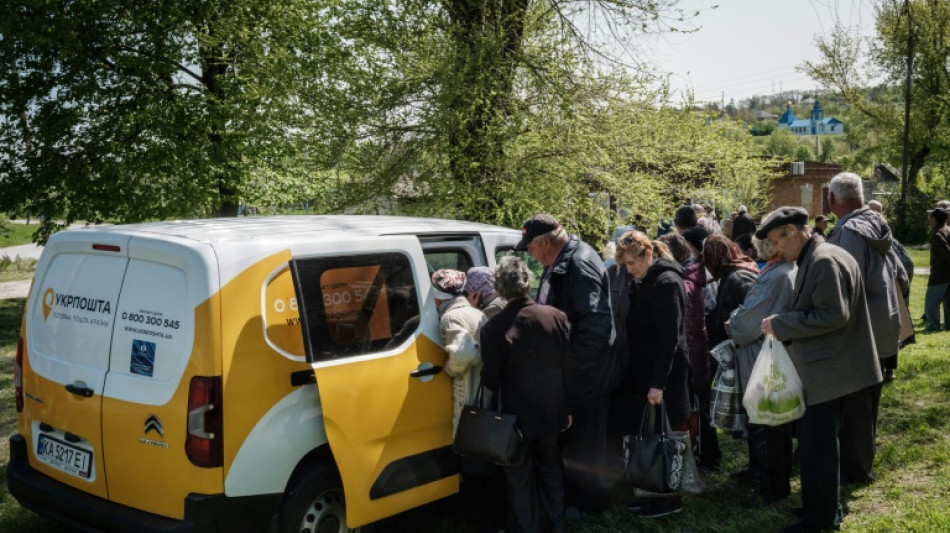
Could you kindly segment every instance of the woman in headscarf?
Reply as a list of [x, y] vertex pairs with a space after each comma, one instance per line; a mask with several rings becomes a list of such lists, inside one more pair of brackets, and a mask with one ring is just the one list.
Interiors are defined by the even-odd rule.
[[467, 272], [467, 284], [466, 286], [467, 298], [471, 306], [481, 310], [485, 315], [489, 319], [499, 313], [506, 306], [507, 301], [499, 296], [495, 288], [495, 276], [494, 272], [490, 267], [482, 266], [471, 267]]
[[[650, 240], [645, 234], [635, 230], [626, 233], [619, 239], [616, 255], [617, 263], [624, 266], [633, 280], [630, 289], [630, 306], [626, 319], [630, 358], [630, 367], [612, 400], [622, 401], [629, 415], [623, 433], [632, 434], [638, 431], [646, 403], [657, 405], [664, 402], [671, 426], [678, 430], [687, 430], [689, 414], [688, 385], [689, 359], [685, 327], [686, 297], [683, 281], [684, 268], [675, 261], [664, 243]], [[628, 508], [642, 516], [659, 517], [678, 512], [682, 509], [682, 500], [678, 494], [633, 501]]]
[[[431, 274], [432, 292], [440, 318], [440, 331], [448, 357], [444, 366], [446, 373], [453, 378], [453, 434], [457, 428], [460, 415], [465, 405], [472, 405], [479, 385], [483, 362], [478, 343], [481, 329], [487, 320], [483, 312], [471, 306], [466, 297], [467, 276], [464, 272], [448, 269], [441, 269]], [[470, 457], [460, 457], [461, 479], [460, 492], [468, 505], [470, 515], [480, 533], [498, 532], [504, 525], [504, 506], [502, 472], [498, 466]]]

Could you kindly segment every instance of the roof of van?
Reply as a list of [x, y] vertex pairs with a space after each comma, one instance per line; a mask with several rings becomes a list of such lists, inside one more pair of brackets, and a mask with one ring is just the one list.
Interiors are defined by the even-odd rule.
[[204, 242], [220, 242], [298, 233], [325, 232], [346, 232], [366, 235], [470, 233], [476, 231], [517, 231], [511, 229], [486, 224], [454, 220], [390, 216], [352, 215], [301, 215], [297, 216], [245, 217], [168, 221], [161, 222], [97, 226], [77, 229], [72, 231], [88, 231], [126, 233], [148, 233], [165, 236], [172, 236]]

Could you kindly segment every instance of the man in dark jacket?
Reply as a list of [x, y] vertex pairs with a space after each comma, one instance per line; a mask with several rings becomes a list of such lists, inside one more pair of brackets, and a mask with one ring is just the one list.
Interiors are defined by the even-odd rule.
[[737, 216], [733, 222], [731, 236], [732, 240], [734, 240], [738, 237], [745, 234], [753, 234], [756, 230], [755, 222], [750, 215], [749, 215], [745, 206], [739, 206]]
[[769, 215], [756, 233], [757, 238], [768, 238], [775, 251], [788, 261], [796, 261], [798, 266], [791, 306], [788, 311], [763, 319], [761, 329], [787, 344], [788, 352], [802, 381], [807, 408], [801, 423], [799, 442], [803, 512], [802, 521], [788, 528], [786, 532], [815, 532], [839, 527], [841, 516], [839, 485], [840, 463], [839, 434], [846, 406], [854, 402], [856, 397], [869, 395], [868, 388], [882, 380], [860, 268], [850, 254], [811, 232], [807, 226], [808, 212], [799, 207], [781, 207]]
[[571, 325], [571, 388], [570, 411], [573, 417], [573, 426], [565, 435], [563, 446], [568, 503], [585, 513], [599, 513], [606, 509], [609, 479], [606, 450], [608, 404], [606, 395], [616, 383], [618, 376], [613, 348], [614, 332], [607, 274], [599, 255], [590, 246], [567, 233], [554, 216], [541, 214], [531, 217], [522, 227], [522, 238], [514, 249], [525, 250], [545, 266], [537, 298], [538, 303], [554, 306], [567, 315]]
[[509, 301], [504, 309], [492, 318], [481, 328], [480, 343], [484, 365], [481, 376], [483, 385], [494, 391], [500, 391], [503, 411], [517, 416], [517, 423], [524, 439], [525, 456], [521, 462], [505, 468], [508, 499], [516, 524], [509, 530], [520, 531], [541, 531], [541, 515], [535, 502], [540, 501], [554, 532], [563, 532], [565, 528], [563, 463], [558, 443], [559, 433], [569, 426], [568, 401], [570, 383], [570, 326], [566, 315], [555, 307], [539, 305], [528, 297], [532, 280], [531, 272], [520, 258], [510, 257], [503, 259], [496, 270], [496, 288], [500, 296]]
[[[906, 276], [898, 258], [893, 254], [891, 231], [885, 219], [863, 203], [863, 188], [860, 175], [845, 172], [837, 175], [830, 181], [828, 199], [831, 210], [838, 218], [838, 222], [827, 237], [827, 241], [846, 250], [856, 261], [864, 279], [864, 288], [876, 347], [882, 369], [895, 369], [900, 341], [900, 313], [896, 282], [898, 278]], [[875, 455], [876, 421], [883, 382], [872, 385], [869, 389], [869, 395], [860, 397], [861, 403], [847, 406], [841, 433], [841, 484], [869, 484], [873, 479], [873, 462]]]

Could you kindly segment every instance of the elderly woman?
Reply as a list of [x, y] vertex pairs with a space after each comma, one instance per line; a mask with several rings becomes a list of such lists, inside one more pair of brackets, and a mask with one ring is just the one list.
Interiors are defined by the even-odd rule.
[[495, 277], [494, 272], [490, 267], [480, 266], [470, 268], [467, 272], [467, 284], [466, 286], [467, 298], [471, 306], [481, 310], [487, 318], [491, 318], [500, 312], [504, 308], [507, 303], [504, 298], [501, 298], [496, 291], [495, 286]]
[[[740, 306], [732, 312], [728, 325], [730, 334], [736, 349], [740, 394], [744, 393], [754, 365], [764, 340], [761, 331], [761, 323], [764, 318], [787, 311], [790, 305], [797, 267], [794, 262], [785, 261], [772, 247], [768, 240], [752, 239], [759, 256], [768, 260]], [[748, 424], [750, 464], [757, 465], [759, 484], [758, 494], [766, 504], [785, 498], [790, 492], [789, 480], [792, 463], [792, 423], [776, 427]]]
[[516, 415], [523, 438], [525, 456], [521, 462], [504, 468], [507, 485], [507, 497], [514, 523], [507, 530], [534, 532], [543, 530], [541, 514], [537, 508], [537, 501], [542, 506], [551, 530], [556, 533], [565, 531], [564, 474], [561, 451], [558, 445], [558, 435], [570, 425], [568, 398], [570, 378], [570, 327], [567, 315], [554, 307], [538, 304], [528, 297], [534, 276], [525, 263], [517, 257], [509, 256], [502, 259], [495, 273], [497, 292], [509, 302], [502, 311], [493, 317], [483, 326], [480, 337], [484, 364], [482, 380], [486, 387], [499, 393], [502, 411]]
[[[686, 297], [683, 281], [684, 268], [675, 261], [664, 243], [650, 240], [645, 234], [634, 230], [623, 235], [618, 241], [616, 256], [617, 263], [624, 266], [633, 280], [630, 290], [630, 307], [626, 317], [628, 341], [630, 353], [630, 368], [613, 399], [624, 402], [629, 413], [625, 434], [632, 434], [638, 431], [645, 405], [665, 403], [670, 423], [674, 430], [687, 430], [689, 416], [688, 379], [690, 363], [685, 331]], [[683, 508], [679, 494], [634, 501], [627, 508], [645, 517], [659, 517], [678, 512]]]
[[[430, 275], [434, 297], [440, 317], [440, 331], [448, 356], [445, 365], [446, 374], [453, 377], [453, 397], [454, 401], [453, 430], [457, 429], [460, 413], [465, 405], [473, 403], [478, 386], [483, 363], [477, 343], [481, 328], [487, 319], [481, 311], [471, 306], [466, 297], [467, 278], [465, 273], [456, 270], [440, 269]], [[500, 467], [469, 457], [462, 457], [460, 461], [461, 479], [460, 491], [469, 508], [470, 514], [480, 533], [496, 532], [502, 528], [503, 500], [497, 497], [502, 484]]]

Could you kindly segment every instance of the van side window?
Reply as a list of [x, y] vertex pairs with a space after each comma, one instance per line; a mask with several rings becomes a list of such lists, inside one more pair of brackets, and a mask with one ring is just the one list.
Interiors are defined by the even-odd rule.
[[419, 305], [410, 259], [404, 255], [396, 253], [382, 253], [362, 256], [315, 258], [295, 261], [303, 324], [307, 329], [305, 336], [312, 363], [381, 351], [398, 344], [412, 333], [418, 323]]
[[535, 275], [535, 279], [532, 285], [532, 294], [536, 294], [537, 290], [540, 285], [541, 278], [544, 268], [545, 267], [526, 251], [516, 251], [512, 248], [498, 248], [495, 252], [496, 265], [504, 256], [513, 255], [518, 257], [525, 261], [529, 268]]
[[451, 269], [466, 272], [474, 265], [472, 260], [465, 251], [457, 250], [442, 250], [438, 251], [427, 251], [424, 253], [429, 271], [430, 273], [440, 269]]

